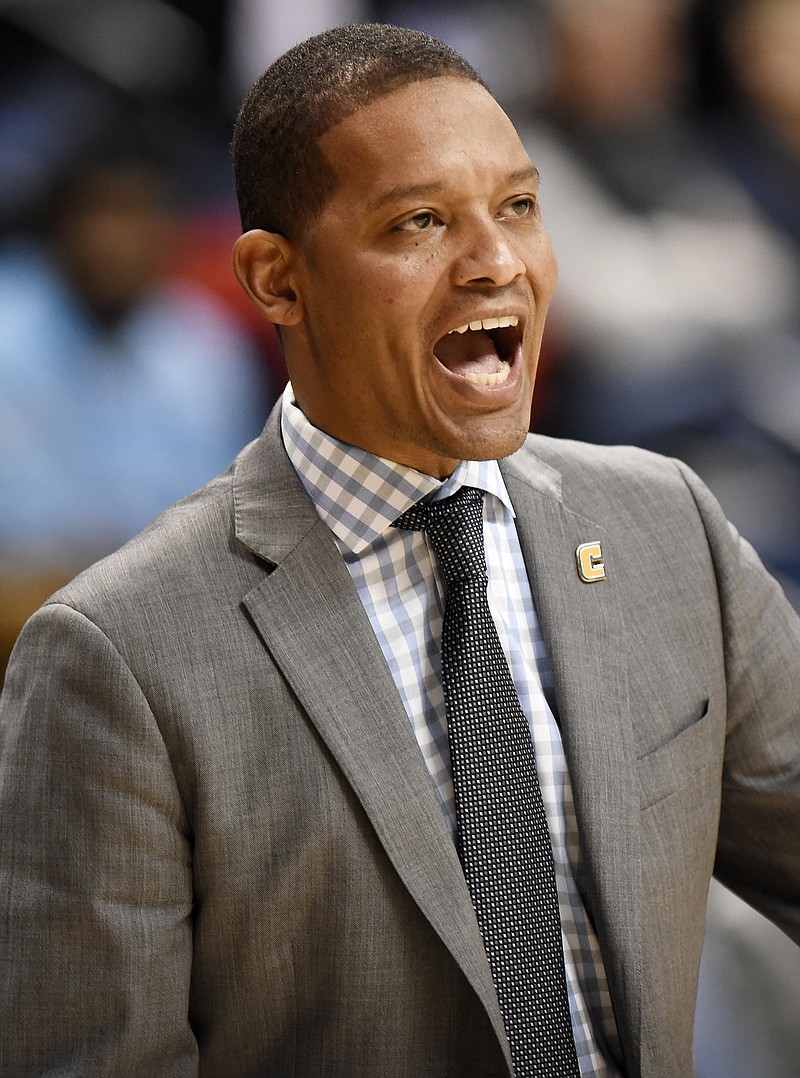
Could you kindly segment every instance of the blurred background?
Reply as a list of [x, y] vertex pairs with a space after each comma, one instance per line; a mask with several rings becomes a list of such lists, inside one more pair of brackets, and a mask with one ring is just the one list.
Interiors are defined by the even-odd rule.
[[[23, 620], [61, 583], [139, 530], [164, 507], [224, 469], [241, 446], [257, 434], [287, 378], [277, 341], [248, 305], [230, 270], [230, 248], [239, 230], [229, 160], [230, 129], [240, 100], [259, 72], [291, 44], [332, 24], [379, 20], [417, 27], [449, 41], [480, 69], [514, 120], [542, 177], [542, 210], [560, 259], [561, 278], [548, 329], [531, 424], [541, 432], [608, 443], [634, 443], [682, 457], [698, 471], [800, 607], [800, 0], [303, 0], [0, 0], [0, 675]], [[697, 1056], [699, 1078], [797, 1078], [800, 1074], [800, 954], [772, 927], [715, 886], [700, 989]]]

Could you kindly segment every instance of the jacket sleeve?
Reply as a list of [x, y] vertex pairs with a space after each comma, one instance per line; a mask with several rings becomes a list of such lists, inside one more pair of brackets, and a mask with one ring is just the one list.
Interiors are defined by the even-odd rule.
[[10, 662], [0, 710], [0, 1073], [18, 1078], [54, 1074], [94, 1078], [101, 1075], [182, 1078], [197, 1074], [197, 1047], [188, 1020], [192, 930], [192, 852], [187, 819], [164, 742], [144, 694], [114, 646], [95, 624], [69, 606], [52, 603], [39, 610], [22, 633]]
[[681, 466], [705, 525], [716, 571], [725, 646], [727, 697], [727, 732], [720, 825], [715, 872], [719, 879], [800, 943], [800, 620], [775, 580], [766, 571], [750, 545], [727, 522], [714, 498], [690, 470]]

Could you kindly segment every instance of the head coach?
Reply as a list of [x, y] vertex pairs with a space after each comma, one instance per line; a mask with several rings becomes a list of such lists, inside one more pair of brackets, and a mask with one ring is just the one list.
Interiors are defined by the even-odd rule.
[[784, 596], [697, 478], [680, 463], [630, 448], [600, 448], [527, 435], [537, 359], [557, 267], [540, 212], [537, 172], [510, 122], [471, 66], [439, 41], [390, 26], [333, 29], [288, 51], [254, 85], [236, 121], [234, 161], [243, 225], [233, 262], [242, 287], [281, 334], [291, 381], [262, 433], [223, 475], [166, 512], [138, 537], [58, 593], [27, 623], [10, 664], [0, 715], [0, 1073], [15, 1078], [37, 1075], [245, 1078], [485, 1078], [577, 1075], [684, 1078], [692, 1073], [692, 1026], [708, 886], [712, 873], [800, 940], [800, 624]]

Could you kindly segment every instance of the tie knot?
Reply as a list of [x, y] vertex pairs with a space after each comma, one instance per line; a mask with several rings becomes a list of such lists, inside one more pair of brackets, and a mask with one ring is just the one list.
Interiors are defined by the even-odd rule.
[[400, 529], [424, 531], [428, 536], [437, 558], [446, 583], [451, 584], [463, 579], [478, 577], [485, 581], [487, 577], [483, 535], [483, 491], [470, 487], [463, 487], [450, 497], [437, 501], [417, 503], [398, 518], [392, 525]]

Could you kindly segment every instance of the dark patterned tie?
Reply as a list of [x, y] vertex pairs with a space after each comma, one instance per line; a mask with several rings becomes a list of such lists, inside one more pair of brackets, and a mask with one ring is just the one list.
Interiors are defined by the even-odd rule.
[[429, 537], [447, 587], [442, 639], [442, 671], [458, 829], [459, 854], [477, 916], [505, 1024], [517, 1078], [576, 1078], [580, 1077], [569, 1012], [552, 850], [535, 764], [532, 740], [489, 607], [483, 536], [483, 492], [466, 486], [447, 499], [414, 505], [395, 522], [397, 528], [424, 531]]

